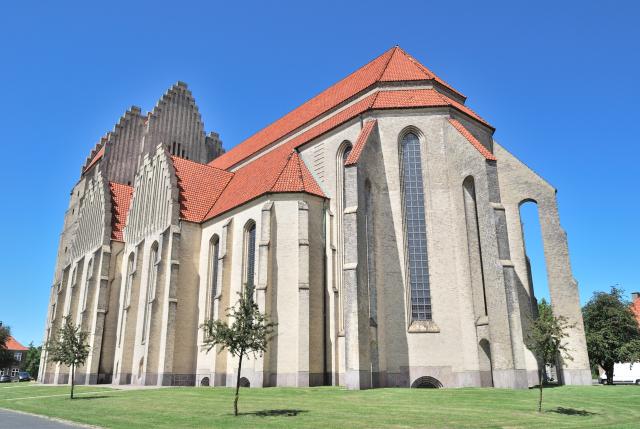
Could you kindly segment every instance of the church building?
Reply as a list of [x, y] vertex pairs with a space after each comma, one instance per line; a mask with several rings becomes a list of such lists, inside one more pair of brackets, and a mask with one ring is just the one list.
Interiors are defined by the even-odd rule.
[[[239, 292], [251, 287], [256, 304], [278, 326], [265, 354], [243, 361], [241, 378], [250, 387], [339, 385], [354, 389], [382, 387], [483, 387], [526, 388], [538, 383], [538, 363], [524, 343], [537, 306], [520, 216], [520, 205], [534, 201], [538, 209], [552, 308], [572, 324], [566, 344], [574, 360], [559, 360], [557, 370], [561, 384], [590, 385], [591, 379], [577, 285], [572, 275], [566, 234], [560, 223], [555, 188], [494, 140], [494, 127], [466, 105], [466, 97], [400, 48], [396, 46], [226, 152], [217, 133], [206, 131], [192, 93], [182, 81], [172, 86], [148, 114], [132, 106], [95, 146], [82, 167], [65, 213], [43, 340], [53, 337], [67, 315], [89, 333], [90, 355], [85, 365], [75, 371], [78, 384], [235, 386], [238, 359], [216, 348], [206, 351], [201, 324], [209, 318], [227, 320], [226, 309], [236, 302]], [[69, 383], [69, 368], [50, 362], [43, 351], [38, 380], [44, 383]]]

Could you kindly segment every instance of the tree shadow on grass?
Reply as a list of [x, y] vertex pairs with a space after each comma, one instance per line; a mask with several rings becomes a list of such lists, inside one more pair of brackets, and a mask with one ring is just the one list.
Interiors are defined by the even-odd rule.
[[546, 411], [549, 412], [567, 415], [587, 417], [590, 416], [597, 415], [597, 413], [586, 411], [588, 410], [579, 410], [571, 408], [558, 407], [558, 408], [551, 410]]
[[74, 401], [79, 400], [84, 400], [103, 399], [110, 398], [113, 396], [97, 395], [95, 396], [84, 396], [76, 397], [72, 400]]
[[[562, 387], [562, 385], [554, 383], [544, 383], [543, 385], [543, 389], [555, 388]], [[540, 386], [539, 385], [535, 385], [529, 387], [530, 390], [539, 389]]]
[[291, 417], [296, 416], [299, 414], [309, 412], [305, 410], [291, 409], [275, 409], [273, 410], [262, 410], [253, 412], [239, 413], [239, 415], [254, 415], [260, 417], [280, 417], [278, 416]]

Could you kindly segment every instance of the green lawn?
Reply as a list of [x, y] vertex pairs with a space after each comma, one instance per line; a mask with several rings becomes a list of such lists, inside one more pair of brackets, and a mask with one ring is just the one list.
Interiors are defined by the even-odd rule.
[[300, 389], [290, 388], [242, 389], [239, 406], [242, 416], [232, 416], [233, 389], [224, 388], [171, 388], [140, 390], [119, 390], [90, 386], [77, 387], [78, 399], [69, 400], [67, 387], [10, 384], [0, 386], [0, 408], [13, 409], [112, 428], [199, 428], [203, 427], [341, 428], [517, 428], [640, 428], [640, 386], [559, 387], [545, 389], [544, 413], [537, 413], [537, 390], [470, 389], [381, 389], [362, 391], [349, 391], [333, 387]]

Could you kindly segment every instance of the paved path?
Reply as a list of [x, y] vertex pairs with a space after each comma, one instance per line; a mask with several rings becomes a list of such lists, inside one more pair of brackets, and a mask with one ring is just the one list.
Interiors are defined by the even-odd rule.
[[0, 429], [78, 429], [85, 426], [81, 426], [74, 424], [69, 424], [58, 421], [32, 415], [0, 409]]

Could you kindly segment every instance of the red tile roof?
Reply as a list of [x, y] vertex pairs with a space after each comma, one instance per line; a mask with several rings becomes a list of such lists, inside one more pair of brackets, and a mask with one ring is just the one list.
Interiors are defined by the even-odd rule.
[[638, 297], [634, 297], [634, 299], [631, 305], [632, 310], [635, 315], [639, 325], [640, 325], [640, 296], [636, 296]]
[[323, 192], [300, 157], [298, 151], [292, 151], [288, 157], [287, 162], [270, 190], [272, 192], [304, 192], [318, 196], [325, 197]]
[[183, 219], [194, 222], [200, 222], [213, 206], [218, 199], [233, 176], [233, 173], [222, 170], [192, 161], [172, 156], [172, 160], [176, 173], [180, 197], [180, 215]]
[[109, 186], [112, 200], [112, 232], [111, 239], [118, 241], [123, 241], [123, 230], [126, 224], [127, 217], [133, 193], [133, 187], [113, 182], [109, 182]]
[[402, 108], [433, 107], [452, 107], [464, 113], [491, 128], [489, 124], [471, 109], [464, 105], [456, 101], [433, 89], [411, 89], [407, 90], [398, 90], [380, 91], [376, 100], [372, 108], [377, 109]]
[[[378, 88], [371, 94], [330, 116], [280, 146], [269, 147], [274, 143], [294, 131], [371, 89], [379, 82], [413, 81], [418, 82], [435, 81], [464, 98], [429, 70], [399, 48], [395, 47], [238, 145], [232, 150], [205, 165], [172, 156], [177, 178], [180, 196], [180, 215], [182, 219], [195, 222], [203, 222], [265, 194], [280, 192], [301, 192], [324, 197], [322, 190], [309, 171], [296, 149], [303, 145], [370, 110], [385, 109], [435, 107], [451, 107], [490, 127], [481, 117], [460, 102], [432, 88], [416, 89], [398, 89]], [[132, 193], [131, 187], [110, 182], [114, 203], [113, 239], [122, 240], [122, 233]], [[356, 163], [370, 134], [375, 127], [376, 121], [369, 121], [365, 125], [347, 162]], [[233, 172], [225, 170], [234, 166], [259, 152], [263, 153]]]
[[104, 143], [103, 145], [95, 155], [88, 165], [87, 166], [83, 171], [83, 173], [89, 170], [94, 165], [103, 157], [105, 152], [105, 148]]
[[24, 346], [17, 341], [14, 337], [10, 336], [9, 336], [7, 341], [6, 344], [6, 349], [12, 351], [24, 351], [29, 350], [29, 348]]
[[324, 194], [297, 152], [285, 147], [280, 147], [259, 158], [233, 173], [207, 165], [172, 156], [177, 178], [180, 198], [180, 218], [193, 222], [202, 222], [241, 205], [253, 199], [268, 193], [301, 192], [324, 197]]
[[379, 80], [383, 82], [396, 81], [429, 80], [434, 80], [447, 88], [464, 99], [466, 97], [437, 76], [430, 70], [398, 46], [393, 49], [392, 57]]
[[349, 156], [345, 162], [346, 166], [357, 164], [361, 154], [371, 134], [377, 123], [376, 119], [365, 122], [365, 123]]
[[[340, 105], [351, 98], [372, 87], [379, 82], [416, 81], [434, 80], [464, 98], [464, 97], [410, 56], [399, 47], [394, 47], [334, 85], [250, 137], [226, 153], [212, 161], [210, 165], [223, 169], [227, 169], [267, 147], [288, 134]], [[466, 107], [444, 96], [448, 100], [447, 105], [453, 105], [457, 108], [466, 112]]]
[[[459, 104], [433, 89], [416, 89], [414, 90], [399, 90], [381, 91], [368, 96], [335, 114], [287, 142], [263, 154], [235, 171], [233, 177], [220, 197], [203, 220], [209, 219], [234, 208], [264, 194], [271, 192], [285, 192], [274, 187], [278, 176], [286, 166], [289, 156], [293, 150], [307, 143], [356, 117], [367, 110], [375, 109], [434, 107], [452, 107], [464, 112], [482, 122], [482, 119], [465, 106]], [[305, 192], [317, 195], [324, 196], [317, 183], [313, 181], [315, 185], [310, 187], [305, 184]], [[300, 160], [301, 167], [308, 171], [304, 163]], [[313, 178], [309, 172], [309, 179]], [[208, 165], [213, 166], [214, 162]]]
[[469, 132], [464, 126], [464, 125], [457, 120], [449, 118], [449, 121], [453, 126], [457, 130], [488, 160], [496, 161], [496, 157]]
[[203, 220], [208, 220], [256, 198], [269, 193], [296, 192], [302, 192], [322, 197], [326, 197], [297, 152], [293, 151], [290, 145], [284, 145], [269, 152], [237, 170], [221, 196]]

